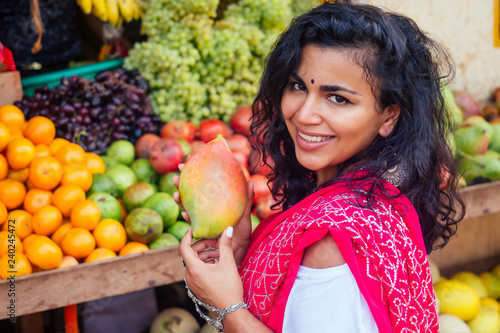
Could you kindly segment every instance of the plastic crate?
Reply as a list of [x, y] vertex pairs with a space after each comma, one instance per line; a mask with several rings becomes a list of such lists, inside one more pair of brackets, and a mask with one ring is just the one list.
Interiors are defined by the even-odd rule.
[[47, 85], [50, 89], [60, 84], [61, 77], [69, 77], [73, 75], [76, 75], [87, 78], [92, 79], [100, 72], [121, 67], [125, 60], [123, 59], [116, 59], [99, 62], [94, 64], [81, 66], [79, 67], [66, 69], [42, 74], [29, 77], [21, 80], [24, 96], [32, 96], [36, 88]]

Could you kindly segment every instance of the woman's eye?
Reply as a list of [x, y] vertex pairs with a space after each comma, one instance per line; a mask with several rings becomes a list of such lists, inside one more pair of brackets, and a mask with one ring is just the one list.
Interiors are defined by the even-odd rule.
[[305, 89], [305, 87], [301, 84], [297, 82], [293, 82], [292, 85], [292, 89], [300, 91], [304, 91]]
[[332, 101], [337, 104], [348, 104], [349, 102], [350, 101], [341, 96], [337, 95], [332, 95], [328, 98]]

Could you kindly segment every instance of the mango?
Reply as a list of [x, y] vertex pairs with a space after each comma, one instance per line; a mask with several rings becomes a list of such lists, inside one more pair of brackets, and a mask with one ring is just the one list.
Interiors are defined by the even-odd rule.
[[229, 148], [225, 139], [220, 135], [192, 154], [186, 162], [179, 178], [179, 192], [181, 201], [191, 220], [193, 236], [197, 238], [218, 238], [226, 228], [237, 225], [243, 214], [248, 198], [248, 185], [242, 167]]

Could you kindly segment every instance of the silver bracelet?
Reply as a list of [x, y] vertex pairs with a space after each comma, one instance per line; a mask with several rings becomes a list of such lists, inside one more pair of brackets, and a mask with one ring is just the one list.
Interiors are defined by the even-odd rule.
[[[239, 309], [239, 308], [243, 308], [248, 309], [249, 307], [246, 303], [242, 302], [235, 304], [233, 304], [223, 309], [220, 309], [209, 305], [201, 301], [192, 293], [187, 284], [185, 278], [184, 280], [186, 289], [189, 297], [191, 298], [195, 305], [196, 310], [202, 318], [206, 320], [208, 324], [215, 328], [216, 332], [224, 332], [224, 328], [222, 322], [225, 319], [226, 315]], [[218, 314], [217, 315], [217, 319], [213, 319], [206, 315], [200, 310], [199, 305], [203, 306], [204, 308]]]

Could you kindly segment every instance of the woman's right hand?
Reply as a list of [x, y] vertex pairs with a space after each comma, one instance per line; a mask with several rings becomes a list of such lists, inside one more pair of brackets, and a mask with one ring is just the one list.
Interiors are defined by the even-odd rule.
[[[253, 182], [251, 179], [248, 183], [248, 198], [243, 216], [238, 224], [234, 228], [234, 233], [232, 243], [233, 251], [236, 263], [239, 266], [243, 260], [251, 240], [252, 231], [251, 216], [251, 210], [254, 198], [254, 193]], [[175, 201], [183, 210], [182, 215], [187, 222], [191, 223], [189, 215], [185, 210], [180, 199], [180, 195], [179, 192], [175, 192], [173, 196]], [[179, 176], [174, 176], [173, 179], [174, 186], [179, 190]], [[179, 164], [179, 170], [182, 171], [184, 164]]]

